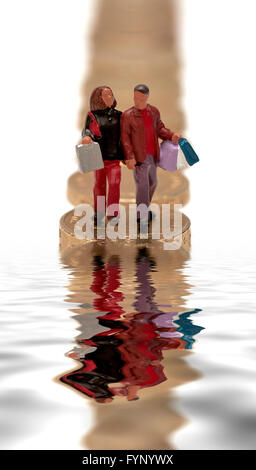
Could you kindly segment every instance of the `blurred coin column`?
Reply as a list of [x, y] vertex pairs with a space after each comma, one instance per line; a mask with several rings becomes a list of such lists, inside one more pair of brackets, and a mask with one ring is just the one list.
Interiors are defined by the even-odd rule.
[[[74, 339], [74, 348], [66, 355], [77, 363], [70, 362], [70, 370], [64, 371], [55, 379], [76, 393], [82, 393], [90, 403], [93, 410], [94, 424], [80, 440], [81, 447], [87, 449], [175, 449], [175, 432], [187, 423], [187, 417], [178, 409], [175, 388], [200, 378], [201, 373], [190, 365], [188, 358], [197, 334], [202, 328], [187, 319], [186, 306], [193, 287], [183, 272], [190, 255], [185, 250], [165, 251], [158, 247], [155, 239], [148, 248], [142, 247], [134, 241], [124, 246], [123, 241], [112, 244], [107, 240], [102, 245], [97, 242], [87, 243], [66, 250], [60, 254], [60, 260], [64, 269], [70, 273], [65, 301], [70, 304], [73, 319], [77, 322], [79, 335]], [[137, 394], [138, 400], [127, 398], [127, 393], [118, 392], [118, 389]], [[98, 397], [112, 396], [113, 400], [96, 402], [96, 392]], [[160, 320], [168, 316], [168, 323]]]
[[[184, 131], [184, 118], [180, 102], [181, 88], [181, 59], [177, 41], [177, 25], [179, 18], [176, 11], [178, 6], [176, 0], [100, 0], [96, 3], [97, 13], [91, 39], [91, 53], [90, 70], [81, 86], [81, 108], [79, 112], [78, 127], [82, 129], [88, 108], [89, 97], [92, 90], [98, 85], [106, 85], [111, 87], [117, 100], [117, 109], [124, 110], [133, 105], [133, 87], [139, 83], [146, 83], [150, 89], [150, 96], [149, 103], [159, 108], [163, 122], [171, 129], [180, 132]], [[165, 201], [178, 202], [184, 205], [188, 202], [189, 194], [189, 186], [187, 178], [179, 171], [171, 173], [158, 169], [159, 184], [153, 200], [159, 202]], [[84, 202], [92, 203], [93, 173], [82, 174], [77, 171], [68, 179], [67, 198], [74, 206]], [[121, 202], [135, 199], [135, 187], [132, 174], [122, 165]]]

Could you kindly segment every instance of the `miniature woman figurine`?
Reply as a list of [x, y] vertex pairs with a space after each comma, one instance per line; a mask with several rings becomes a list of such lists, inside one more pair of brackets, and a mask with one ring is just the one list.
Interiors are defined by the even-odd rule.
[[[82, 133], [82, 143], [88, 144], [94, 141], [99, 143], [104, 163], [104, 168], [95, 171], [94, 194], [95, 223], [97, 220], [97, 213], [99, 218], [105, 216], [106, 184], [108, 180], [107, 215], [109, 219], [115, 216], [119, 215], [119, 207], [121, 172], [120, 163], [124, 158], [120, 137], [120, 124], [121, 112], [115, 109], [117, 103], [112, 91], [108, 86], [99, 86], [92, 91], [90, 98], [90, 111], [87, 115]], [[113, 205], [111, 214], [109, 214], [108, 209], [109, 205]], [[103, 195], [105, 199], [96, 199]]]

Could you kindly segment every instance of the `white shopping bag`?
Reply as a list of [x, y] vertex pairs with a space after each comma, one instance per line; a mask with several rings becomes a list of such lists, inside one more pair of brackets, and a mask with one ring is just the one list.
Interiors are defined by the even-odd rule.
[[99, 144], [95, 142], [91, 142], [90, 144], [80, 144], [76, 145], [76, 152], [78, 160], [78, 164], [80, 172], [84, 173], [97, 170], [103, 168], [104, 168], [104, 164]]
[[187, 161], [181, 149], [179, 148], [178, 152], [177, 163], [177, 169], [185, 169], [189, 167], [191, 167], [190, 166]]

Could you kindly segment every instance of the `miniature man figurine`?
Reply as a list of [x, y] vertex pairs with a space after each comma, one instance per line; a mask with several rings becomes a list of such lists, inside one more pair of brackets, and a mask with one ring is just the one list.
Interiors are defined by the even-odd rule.
[[[140, 84], [134, 87], [134, 106], [128, 109], [122, 114], [121, 121], [121, 140], [125, 156], [125, 162], [128, 168], [134, 171], [134, 177], [136, 185], [136, 199], [137, 207], [141, 204], [145, 204], [148, 209], [152, 198], [157, 185], [157, 168], [156, 163], [159, 159], [160, 153], [158, 138], [171, 141], [177, 143], [181, 135], [173, 132], [165, 127], [161, 120], [159, 110], [155, 107], [147, 104], [149, 93], [149, 89], [145, 84]], [[152, 214], [150, 213], [148, 218], [152, 219]]]

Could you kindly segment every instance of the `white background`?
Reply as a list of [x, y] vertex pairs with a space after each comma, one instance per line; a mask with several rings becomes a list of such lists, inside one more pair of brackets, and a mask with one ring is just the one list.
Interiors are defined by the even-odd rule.
[[[0, 7], [1, 79], [1, 186], [1, 250], [6, 257], [22, 251], [33, 257], [33, 250], [44, 250], [43, 246], [57, 234], [59, 217], [71, 207], [65, 197], [67, 177], [76, 169], [74, 157], [74, 144], [79, 134], [76, 126], [80, 100], [80, 87], [89, 53], [85, 46], [85, 39], [89, 34], [92, 25], [94, 0], [62, 1], [39, 1], [25, 0], [21, 2], [11, 0], [2, 2]], [[180, 3], [181, 36], [183, 43], [184, 106], [188, 124], [185, 134], [191, 141], [199, 155], [201, 162], [186, 172], [191, 182], [191, 201], [185, 211], [192, 221], [193, 251], [199, 256], [207, 249], [213, 253], [241, 252], [254, 246], [255, 148], [254, 140], [255, 106], [255, 21], [256, 5], [254, 0], [184, 0]]]
[[201, 159], [200, 163], [188, 172], [191, 183], [191, 203], [186, 210], [192, 221], [193, 248], [202, 255], [207, 250], [219, 256], [226, 253], [231, 255], [255, 253], [255, 221], [254, 216], [256, 153], [254, 144], [255, 126], [255, 93], [256, 71], [254, 50], [256, 38], [255, 20], [256, 6], [254, 0], [223, 0], [186, 0], [183, 4], [183, 35], [185, 72], [184, 79], [185, 94], [184, 105], [187, 111], [189, 128], [187, 132], [198, 152]]

